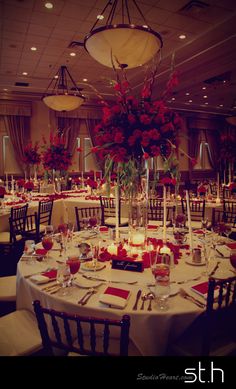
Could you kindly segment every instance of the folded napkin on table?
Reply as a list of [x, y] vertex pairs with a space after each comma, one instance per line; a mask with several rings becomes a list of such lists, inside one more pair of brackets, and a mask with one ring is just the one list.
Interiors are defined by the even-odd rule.
[[43, 255], [43, 256], [47, 254], [47, 250], [46, 250], [42, 248], [43, 249], [37, 248], [39, 249], [36, 249], [35, 253], [39, 255]]
[[51, 270], [44, 272], [43, 272], [40, 274], [50, 279], [53, 279], [57, 277], [57, 269], [51, 269]]
[[232, 250], [232, 249], [236, 249], [236, 243], [230, 243], [226, 245], [228, 246], [227, 247]]
[[108, 232], [109, 230], [110, 229], [106, 226], [101, 226], [99, 230], [101, 231], [99, 232]]
[[200, 230], [194, 230], [193, 232], [197, 234], [204, 234], [204, 231], [199, 229]]
[[230, 248], [225, 245], [220, 245], [216, 247], [216, 252], [220, 253], [220, 255], [221, 253], [223, 257], [228, 258], [229, 258], [230, 254]]
[[147, 229], [157, 229], [160, 227], [157, 225], [149, 224], [148, 226], [147, 224]]
[[51, 270], [43, 272], [40, 274], [31, 275], [30, 280], [38, 284], [41, 284], [49, 282], [51, 280], [55, 280], [57, 276], [57, 270], [55, 269], [51, 269]]
[[112, 307], [124, 309], [127, 304], [127, 301], [130, 295], [130, 291], [128, 290], [117, 288], [111, 287], [107, 287], [101, 296], [100, 294], [99, 301]]
[[[208, 282], [206, 281], [195, 285], [190, 288], [191, 291], [195, 292], [201, 296], [205, 299], [207, 299], [208, 291]], [[214, 299], [216, 299], [218, 298], [219, 290], [219, 286], [216, 286], [215, 290], [214, 291]], [[226, 291], [225, 289], [223, 292], [223, 296], [226, 292]]]

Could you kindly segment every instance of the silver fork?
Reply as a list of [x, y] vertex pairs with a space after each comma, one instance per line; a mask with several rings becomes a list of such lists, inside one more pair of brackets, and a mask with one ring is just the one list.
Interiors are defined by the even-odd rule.
[[80, 304], [81, 305], [86, 305], [88, 301], [92, 295], [97, 293], [97, 292], [96, 290], [92, 288], [93, 289], [89, 292], [88, 293], [86, 297], [84, 298]]

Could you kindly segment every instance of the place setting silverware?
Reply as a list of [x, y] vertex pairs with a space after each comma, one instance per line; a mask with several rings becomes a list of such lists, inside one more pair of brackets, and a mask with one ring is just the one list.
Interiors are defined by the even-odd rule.
[[142, 291], [140, 288], [137, 293], [135, 303], [132, 309], [133, 310], [137, 310], [138, 306], [138, 303], [142, 293]]
[[97, 290], [93, 288], [91, 288], [90, 290], [89, 288], [89, 292], [88, 290], [84, 295], [78, 302], [79, 305], [86, 305], [88, 301], [93, 294], [97, 293]]
[[192, 296], [187, 293], [184, 289], [180, 288], [179, 292], [180, 296], [190, 301], [191, 301], [197, 305], [197, 306], [201, 308], [205, 308], [206, 306], [206, 304], [198, 300]]

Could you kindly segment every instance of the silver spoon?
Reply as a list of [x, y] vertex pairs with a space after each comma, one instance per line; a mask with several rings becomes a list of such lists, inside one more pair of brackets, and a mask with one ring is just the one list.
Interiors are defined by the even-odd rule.
[[146, 293], [145, 293], [141, 296], [142, 302], [142, 304], [140, 309], [143, 310], [144, 310], [144, 304], [147, 299], [148, 298]]
[[152, 292], [150, 292], [147, 294], [147, 298], [149, 299], [148, 311], [152, 311], [152, 300], [153, 300], [155, 296], [154, 295]]

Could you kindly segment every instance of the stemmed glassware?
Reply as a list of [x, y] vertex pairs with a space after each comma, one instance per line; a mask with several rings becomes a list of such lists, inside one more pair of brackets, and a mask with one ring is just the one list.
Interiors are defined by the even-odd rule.
[[94, 244], [92, 247], [92, 254], [93, 260], [92, 258], [93, 264], [93, 269], [95, 273], [97, 269], [97, 265], [101, 250], [101, 243], [99, 240], [98, 244]]
[[65, 296], [69, 294], [67, 287], [70, 285], [71, 281], [71, 273], [69, 264], [65, 263], [58, 265], [57, 276], [57, 282], [61, 287], [60, 295], [63, 296]]
[[78, 271], [80, 267], [80, 263], [81, 263], [79, 259], [76, 257], [69, 256], [66, 262], [66, 264], [70, 265], [69, 266], [71, 275], [71, 282], [73, 285], [73, 280], [75, 279], [75, 275]]
[[[48, 254], [51, 249], [53, 246], [54, 242], [54, 238], [53, 233], [46, 233], [45, 234], [42, 238], [42, 244], [43, 248], [47, 251], [45, 258], [46, 259], [48, 259], [49, 255], [50, 254]], [[46, 230], [44, 231], [46, 232]]]
[[168, 298], [170, 294], [170, 264], [166, 260], [166, 256], [159, 254], [159, 247], [152, 249], [152, 247], [148, 247], [149, 256], [150, 260], [150, 266], [152, 274], [155, 280], [155, 288], [154, 293], [156, 300], [158, 309], [163, 310], [163, 311], [168, 310]]

